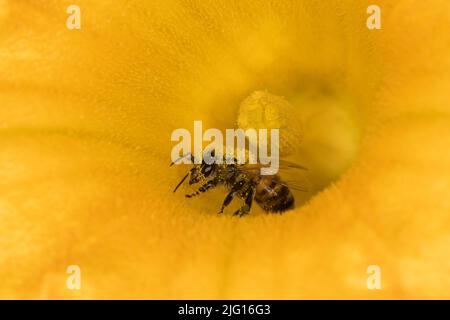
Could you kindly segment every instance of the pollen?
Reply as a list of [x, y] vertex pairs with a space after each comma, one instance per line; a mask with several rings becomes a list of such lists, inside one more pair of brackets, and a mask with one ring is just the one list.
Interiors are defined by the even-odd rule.
[[272, 94], [266, 91], [255, 91], [242, 102], [239, 109], [238, 120], [238, 126], [244, 130], [251, 129], [279, 129], [282, 137], [280, 140], [280, 155], [286, 156], [296, 152], [301, 142], [303, 134], [303, 125], [301, 119], [292, 105], [283, 97]]

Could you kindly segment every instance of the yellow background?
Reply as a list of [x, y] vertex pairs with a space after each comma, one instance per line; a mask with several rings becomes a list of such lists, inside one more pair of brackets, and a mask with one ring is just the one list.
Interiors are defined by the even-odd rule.
[[[0, 298], [67, 298], [278, 298], [450, 298], [450, 114], [450, 3], [445, 0], [415, 1], [376, 1], [382, 10], [382, 30], [366, 29], [366, 7], [374, 1], [253, 0], [175, 1], [1, 0], [0, 5]], [[348, 134], [344, 129], [329, 130], [332, 119], [319, 120], [310, 141], [310, 162], [328, 166], [322, 179], [330, 178], [326, 187], [305, 205], [282, 215], [266, 215], [257, 210], [244, 219], [215, 215], [226, 192], [217, 190], [191, 201], [171, 192], [187, 168], [169, 168], [172, 129], [192, 127], [193, 120], [202, 119], [205, 127], [232, 128], [236, 125], [239, 104], [255, 90], [267, 90], [290, 101], [299, 110], [322, 110], [317, 114], [324, 115], [329, 104], [351, 116], [351, 139], [337, 146], [349, 146], [342, 157], [328, 159], [331, 152], [316, 147], [315, 139], [336, 142], [334, 137]], [[383, 290], [366, 289], [366, 267], [373, 264], [381, 266]], [[81, 7], [82, 30], [66, 29], [66, 7], [74, 2]], [[66, 267], [75, 264], [81, 267], [82, 287], [78, 292], [66, 289]], [[344, 171], [340, 179], [333, 183], [335, 175]]]

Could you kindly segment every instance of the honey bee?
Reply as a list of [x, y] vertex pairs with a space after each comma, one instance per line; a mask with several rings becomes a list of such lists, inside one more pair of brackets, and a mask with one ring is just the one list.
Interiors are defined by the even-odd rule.
[[[215, 162], [208, 164], [203, 159], [201, 164], [194, 164], [187, 174], [180, 181], [173, 191], [174, 193], [189, 176], [189, 185], [199, 185], [198, 189], [193, 193], [184, 195], [188, 198], [192, 198], [217, 186], [222, 185], [226, 187], [228, 193], [223, 202], [219, 214], [223, 213], [224, 209], [230, 204], [235, 197], [241, 198], [245, 203], [233, 214], [241, 217], [249, 213], [254, 199], [266, 213], [281, 213], [294, 207], [296, 201], [290, 189], [306, 192], [308, 191], [306, 187], [297, 183], [292, 182], [288, 183], [280, 178], [279, 174], [269, 175], [261, 175], [260, 170], [264, 165], [239, 164], [235, 158], [231, 163], [226, 163], [225, 158], [222, 164], [218, 164]], [[286, 161], [280, 160], [280, 168], [307, 170], [306, 168]], [[180, 160], [188, 156], [192, 157], [190, 162], [194, 163], [194, 158], [190, 153], [173, 162], [172, 161], [171, 166]]]

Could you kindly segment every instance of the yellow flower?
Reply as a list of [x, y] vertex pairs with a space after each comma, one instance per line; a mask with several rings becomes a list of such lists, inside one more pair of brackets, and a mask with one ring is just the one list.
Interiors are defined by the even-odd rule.
[[[418, 1], [377, 1], [382, 11], [382, 30], [368, 30], [366, 9], [373, 1], [261, 1], [187, 1], [75, 1], [81, 9], [81, 30], [66, 29], [68, 1], [4, 1], [0, 1], [0, 179], [0, 298], [422, 298], [449, 298], [450, 276], [450, 200], [450, 33], [450, 3], [444, 0]], [[193, 120], [202, 120], [205, 127], [233, 128], [239, 120], [239, 106], [256, 92], [265, 92], [290, 104], [294, 110], [284, 123], [290, 146], [301, 145], [292, 158], [308, 165], [317, 192], [308, 202], [283, 215], [265, 215], [255, 206], [253, 214], [241, 219], [216, 214], [226, 193], [218, 189], [191, 200], [171, 192], [187, 167], [169, 168], [172, 130], [192, 127]], [[366, 285], [368, 265], [381, 267], [382, 290], [368, 290]], [[81, 290], [69, 290], [66, 285], [68, 265], [81, 267]], [[294, 135], [301, 124], [303, 137]]]

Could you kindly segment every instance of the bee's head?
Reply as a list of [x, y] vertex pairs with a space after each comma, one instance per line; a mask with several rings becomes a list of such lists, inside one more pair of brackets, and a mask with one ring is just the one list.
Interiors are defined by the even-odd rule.
[[203, 163], [200, 165], [195, 165], [191, 170], [189, 181], [190, 185], [198, 183], [206, 179], [211, 175], [214, 170], [214, 164], [209, 164]]
[[227, 179], [229, 179], [233, 177], [236, 173], [237, 169], [235, 164], [230, 164], [226, 166], [226, 171]]
[[200, 167], [202, 166], [196, 165], [191, 169], [191, 171], [189, 180], [189, 184], [191, 185], [199, 182], [200, 180]]

